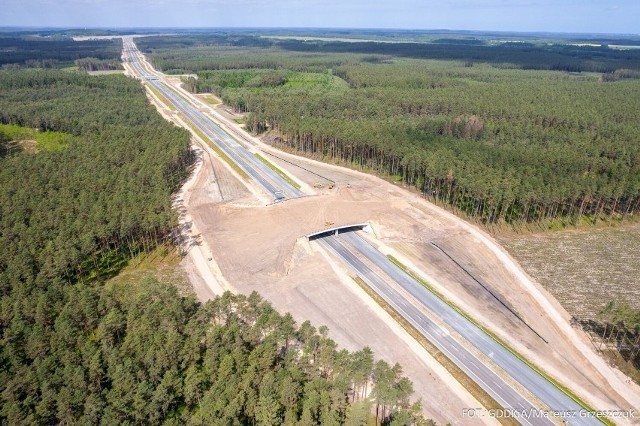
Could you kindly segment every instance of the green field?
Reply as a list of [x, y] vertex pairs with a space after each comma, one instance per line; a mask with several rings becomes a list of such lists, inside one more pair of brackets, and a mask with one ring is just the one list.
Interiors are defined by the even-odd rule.
[[62, 132], [51, 131], [41, 132], [36, 129], [27, 128], [11, 124], [0, 124], [0, 157], [7, 154], [25, 151], [30, 152], [37, 152], [41, 150], [54, 151], [60, 150], [65, 148], [77, 138], [70, 134]]

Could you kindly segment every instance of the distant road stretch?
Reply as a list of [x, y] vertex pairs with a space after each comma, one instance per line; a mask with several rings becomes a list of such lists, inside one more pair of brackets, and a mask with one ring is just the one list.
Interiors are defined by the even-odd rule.
[[174, 105], [177, 111], [181, 113], [209, 138], [241, 169], [249, 176], [276, 202], [291, 198], [302, 197], [304, 193], [290, 184], [289, 182], [272, 170], [245, 147], [240, 144], [197, 108], [185, 99], [155, 74], [144, 69], [140, 62], [139, 55], [142, 55], [131, 40], [123, 39], [125, 61], [133, 67], [142, 80], [150, 84], [170, 102]]

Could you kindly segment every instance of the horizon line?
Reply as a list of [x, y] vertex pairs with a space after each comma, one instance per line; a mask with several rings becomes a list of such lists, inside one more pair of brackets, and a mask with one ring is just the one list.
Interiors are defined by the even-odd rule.
[[85, 27], [79, 26], [48, 26], [26, 25], [0, 25], [0, 29], [57, 30], [82, 30], [86, 31], [93, 30], [210, 30], [214, 31], [227, 30], [315, 30], [342, 31], [346, 30], [365, 31], [394, 31], [417, 32], [436, 32], [469, 33], [510, 34], [535, 35], [574, 35], [597, 36], [629, 36], [640, 37], [640, 33], [588, 32], [535, 30], [522, 31], [514, 30], [461, 29], [439, 28], [412, 28], [390, 27], [334, 27], [312, 26], [305, 27], [285, 26], [276, 26], [272, 27], [262, 26], [230, 26], [226, 27], [222, 26], [217, 27], [199, 26], [89, 26]]

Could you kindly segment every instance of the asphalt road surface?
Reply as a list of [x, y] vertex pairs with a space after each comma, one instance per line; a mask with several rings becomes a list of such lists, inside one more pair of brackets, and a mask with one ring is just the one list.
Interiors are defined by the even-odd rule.
[[[352, 271], [431, 342], [442, 351], [460, 368], [499, 403], [519, 422], [526, 425], [548, 425], [553, 423], [544, 414], [559, 416], [569, 424], [582, 425], [602, 425], [599, 420], [589, 415], [579, 404], [493, 339], [483, 331], [398, 267], [356, 232], [342, 233], [315, 240], [333, 252], [347, 264]], [[448, 331], [433, 322], [419, 309], [398, 291], [398, 286], [410, 294], [422, 308], [430, 311], [465, 339], [479, 351], [487, 356], [509, 376], [534, 395], [548, 407], [548, 411], [541, 411], [463, 346], [451, 337]], [[366, 259], [381, 270], [383, 274], [377, 274], [360, 259]]]
[[304, 193], [290, 184], [289, 182], [272, 170], [252, 153], [223, 130], [214, 122], [160, 79], [158, 75], [145, 69], [140, 62], [140, 54], [132, 41], [124, 40], [124, 56], [126, 60], [138, 73], [142, 80], [146, 81], [165, 97], [181, 113], [209, 138], [241, 169], [271, 196], [274, 203], [290, 198], [302, 197]]

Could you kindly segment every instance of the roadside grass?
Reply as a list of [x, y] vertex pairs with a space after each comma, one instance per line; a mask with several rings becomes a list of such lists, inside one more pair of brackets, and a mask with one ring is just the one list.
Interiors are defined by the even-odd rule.
[[210, 146], [219, 157], [223, 160], [242, 178], [247, 181], [251, 180], [250, 179], [246, 172], [242, 169], [229, 157], [208, 137], [200, 130], [189, 121], [183, 114], [179, 113], [180, 118], [184, 121], [197, 136]]
[[261, 161], [291, 185], [297, 189], [301, 189], [301, 186], [290, 178], [289, 176], [276, 166], [258, 153], [253, 154]]
[[[440, 350], [427, 339], [412, 325], [407, 321], [392, 307], [383, 299], [379, 296], [362, 280], [358, 277], [353, 277], [354, 281], [406, 331], [438, 362], [487, 410], [500, 410], [504, 408], [500, 404], [475, 382]], [[515, 419], [508, 417], [496, 418], [502, 425], [509, 426], [515, 426], [519, 424]]]
[[172, 103], [167, 100], [158, 90], [154, 88], [151, 84], [145, 83], [145, 85], [161, 102], [167, 106], [170, 110], [175, 111], [175, 108], [172, 104]]
[[[577, 395], [568, 388], [560, 383], [512, 348], [503, 340], [487, 328], [478, 322], [455, 304], [446, 298], [428, 283], [408, 268], [397, 259], [391, 255], [387, 255], [387, 258], [393, 263], [418, 282], [424, 287], [449, 306], [479, 328], [490, 337], [537, 373], [555, 386], [572, 399], [583, 408], [590, 412], [597, 412], [591, 407]], [[615, 424], [606, 418], [599, 419], [605, 424], [610, 425]]]
[[[62, 132], [48, 131], [42, 132], [36, 129], [24, 127], [12, 124], [0, 124], [0, 143], [7, 151], [25, 151], [35, 153], [41, 150], [46, 151], [58, 151], [64, 149], [70, 144], [78, 138], [70, 134]], [[27, 142], [29, 141], [35, 141], [35, 146]]]
[[216, 96], [212, 94], [208, 93], [204, 93], [200, 94], [196, 94], [196, 96], [213, 106], [217, 105], [222, 104], [222, 101]]

